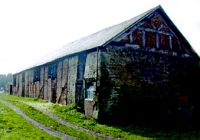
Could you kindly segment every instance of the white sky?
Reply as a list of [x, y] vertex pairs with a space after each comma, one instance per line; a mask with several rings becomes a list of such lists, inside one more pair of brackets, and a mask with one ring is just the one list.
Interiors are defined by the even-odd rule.
[[0, 0], [0, 74], [2, 73], [6, 74], [11, 72], [14, 73], [32, 65], [41, 58], [57, 49], [58, 49], [71, 42], [80, 38], [98, 31], [106, 27], [122, 22], [140, 14], [160, 4], [171, 19], [190, 43], [196, 52], [200, 55], [200, 0], [97, 0], [31, 0]]

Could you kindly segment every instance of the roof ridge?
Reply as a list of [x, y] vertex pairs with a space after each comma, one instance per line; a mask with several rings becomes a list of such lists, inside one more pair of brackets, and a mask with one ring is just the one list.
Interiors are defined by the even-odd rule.
[[34, 65], [32, 65], [32, 67], [27, 68], [29, 69], [46, 64], [53, 61], [66, 56], [72, 54], [87, 50], [95, 48], [104, 45], [131, 27], [147, 16], [156, 10], [162, 8], [159, 4], [158, 6], [157, 6], [146, 11], [130, 19], [111, 26], [104, 28], [103, 29], [91, 34], [73, 41], [70, 43], [57, 50], [49, 55], [44, 56], [45, 58], [46, 59], [39, 60], [39, 62]]
[[109, 26], [102, 29], [96, 32], [90, 34], [82, 37], [71, 42], [63, 46], [63, 47], [68, 46], [68, 45], [78, 41], [80, 40], [88, 37], [96, 34], [104, 30], [111, 28], [111, 27], [119, 25], [128, 21], [132, 20], [137, 17], [141, 17], [142, 19], [142, 15], [145, 16], [143, 15], [150, 14], [149, 12], [151, 11], [151, 13], [156, 10], [161, 8], [163, 10], [162, 6], [160, 5], [159, 5], [146, 11], [136, 16], [134, 16], [134, 17], [119, 23], [117, 23], [114, 25]]

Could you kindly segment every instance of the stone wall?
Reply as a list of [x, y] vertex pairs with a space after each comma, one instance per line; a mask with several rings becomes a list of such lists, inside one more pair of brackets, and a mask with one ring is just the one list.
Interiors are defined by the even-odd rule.
[[[120, 122], [125, 123], [134, 121], [135, 122], [140, 122], [145, 124], [151, 122], [169, 120], [167, 121], [175, 122], [181, 118], [185, 119], [178, 109], [181, 107], [186, 109], [191, 109], [192, 107], [197, 108], [197, 103], [191, 102], [194, 97], [197, 97], [197, 92], [194, 90], [198, 87], [196, 83], [199, 83], [199, 74], [198, 59], [194, 58], [186, 58], [179, 56], [173, 56], [168, 53], [150, 52], [140, 49], [134, 49], [130, 47], [120, 46], [108, 46], [101, 54], [101, 74], [100, 87], [99, 91], [100, 93], [98, 98], [100, 110], [99, 111], [99, 120], [110, 122]], [[185, 98], [189, 99], [184, 107], [179, 104], [178, 99], [183, 96], [187, 96]], [[183, 115], [189, 115], [192, 112], [189, 112]]]

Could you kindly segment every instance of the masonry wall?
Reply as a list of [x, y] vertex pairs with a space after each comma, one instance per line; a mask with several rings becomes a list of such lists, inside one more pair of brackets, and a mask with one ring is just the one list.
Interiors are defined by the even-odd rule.
[[[199, 60], [195, 58], [186, 58], [179, 56], [173, 56], [168, 53], [152, 52], [145, 51], [144, 49], [136, 49], [129, 47], [112, 45], [107, 47], [101, 54], [101, 72], [99, 93], [99, 120], [109, 122], [128, 123], [132, 122], [145, 124], [158, 122], [156, 124], [170, 122], [170, 124], [183, 123], [189, 122], [197, 116], [190, 114], [197, 114], [199, 107], [199, 103], [196, 101], [200, 99], [197, 91], [198, 87], [197, 83], [199, 83], [199, 69], [198, 64]], [[195, 111], [191, 109], [196, 107]]]

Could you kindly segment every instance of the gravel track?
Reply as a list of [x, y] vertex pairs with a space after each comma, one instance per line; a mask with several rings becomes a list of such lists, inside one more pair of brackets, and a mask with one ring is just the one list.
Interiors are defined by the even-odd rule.
[[34, 103], [23, 101], [19, 101], [26, 104], [42, 112], [47, 115], [51, 118], [55, 120], [61, 124], [74, 129], [78, 129], [82, 131], [86, 132], [93, 135], [94, 137], [101, 138], [105, 140], [119, 140], [122, 138], [117, 138], [104, 134], [98, 133], [94, 131], [90, 130], [80, 126], [75, 125], [61, 118], [53, 113], [46, 107], [47, 108], [39, 106]]
[[13, 110], [18, 114], [21, 116], [33, 125], [48, 133], [49, 134], [56, 136], [62, 139], [63, 140], [75, 140], [76, 138], [72, 136], [68, 135], [58, 131], [56, 131], [52, 129], [51, 128], [44, 125], [34, 120], [21, 111], [18, 107], [14, 106], [13, 104], [8, 102], [4, 100], [0, 100], [0, 102], [4, 103], [7, 106]]

